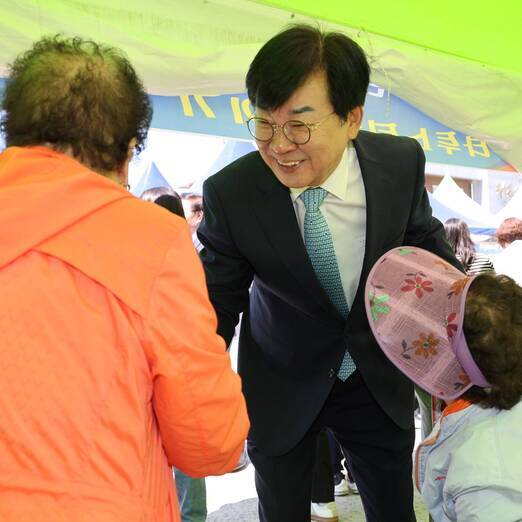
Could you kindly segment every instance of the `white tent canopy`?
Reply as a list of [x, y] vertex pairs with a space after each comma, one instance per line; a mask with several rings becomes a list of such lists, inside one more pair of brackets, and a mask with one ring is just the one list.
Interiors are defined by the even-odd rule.
[[455, 217], [466, 216], [467, 223], [471, 226], [487, 228], [496, 228], [497, 222], [497, 218], [492, 214], [486, 210], [479, 204], [466, 195], [464, 191], [460, 188], [450, 176], [446, 175], [433, 193], [432, 198], [436, 201], [455, 211]]
[[[0, 75], [6, 74], [6, 66], [14, 57], [42, 35], [59, 32], [87, 37], [123, 47], [145, 80], [147, 90], [157, 94], [220, 94], [238, 92], [244, 90], [244, 76], [251, 60], [263, 42], [290, 22], [316, 22], [311, 18], [249, 0], [153, 0], [146, 2], [135, 0], [14, 0], [0, 0]], [[367, 52], [372, 62], [372, 81], [385, 87], [448, 127], [487, 141], [500, 156], [522, 171], [522, 76], [517, 68], [509, 70], [442, 52], [364, 30], [360, 27], [322, 22], [323, 26], [344, 31], [356, 40]], [[478, 5], [470, 3], [470, 9], [477, 9]], [[333, 5], [333, 0], [325, 0], [325, 4]]]
[[460, 212], [453, 208], [446, 205], [438, 199], [437, 199], [429, 192], [428, 196], [433, 216], [443, 223], [450, 218], [455, 218], [466, 222], [469, 227], [473, 229], [480, 229], [480, 231], [488, 230], [492, 227], [480, 220], [476, 220], [473, 218]]

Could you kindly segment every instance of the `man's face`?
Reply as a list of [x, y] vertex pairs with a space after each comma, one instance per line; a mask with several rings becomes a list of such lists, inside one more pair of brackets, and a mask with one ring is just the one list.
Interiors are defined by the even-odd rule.
[[329, 99], [327, 80], [324, 72], [319, 72], [309, 77], [302, 87], [296, 90], [287, 102], [273, 112], [256, 109], [256, 116], [267, 119], [271, 123], [282, 125], [289, 120], [300, 120], [306, 123], [315, 123], [325, 118], [317, 128], [312, 131], [310, 140], [304, 146], [291, 143], [279, 127], [270, 142], [257, 142], [261, 156], [281, 183], [290, 188], [297, 188], [319, 185], [328, 178], [338, 165], [349, 141], [357, 136], [362, 118], [362, 107], [357, 107], [351, 111], [345, 123], [334, 112]]
[[202, 198], [191, 197], [189, 198], [183, 198], [182, 201], [185, 217], [189, 225], [192, 235], [196, 231], [203, 217], [203, 211], [194, 211], [194, 205], [201, 204]]

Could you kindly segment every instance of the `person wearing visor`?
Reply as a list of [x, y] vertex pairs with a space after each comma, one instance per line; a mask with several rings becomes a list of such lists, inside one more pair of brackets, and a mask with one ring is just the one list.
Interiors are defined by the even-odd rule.
[[323, 429], [330, 428], [341, 445], [356, 480], [368, 522], [414, 522], [412, 470], [414, 393], [412, 383], [387, 360], [374, 341], [364, 311], [364, 285], [371, 266], [387, 249], [410, 243], [443, 256], [449, 263], [460, 266], [444, 237], [443, 225], [433, 218], [424, 185], [425, 157], [416, 139], [360, 131], [371, 68], [361, 47], [345, 34], [322, 31], [315, 26], [300, 25], [287, 28], [264, 44], [253, 60], [246, 77], [247, 92], [255, 113], [247, 125], [259, 150], [243, 156], [206, 180], [203, 187], [204, 218], [198, 230], [209, 295], [218, 316], [218, 332], [229, 345], [242, 312], [238, 362], [251, 423], [248, 444], [250, 458], [255, 468], [260, 522], [308, 522], [311, 517], [336, 520], [336, 515], [311, 512], [312, 475], [316, 458], [317, 437]]
[[415, 482], [435, 522], [463, 521], [470, 522], [514, 522], [522, 520], [522, 455], [520, 448], [522, 428], [522, 288], [509, 276], [488, 274], [467, 277], [439, 257], [416, 247], [402, 247], [391, 250], [379, 259], [370, 273], [366, 284], [365, 303], [369, 322], [380, 348], [393, 364], [419, 386], [447, 404], [432, 432], [416, 449], [414, 477]]

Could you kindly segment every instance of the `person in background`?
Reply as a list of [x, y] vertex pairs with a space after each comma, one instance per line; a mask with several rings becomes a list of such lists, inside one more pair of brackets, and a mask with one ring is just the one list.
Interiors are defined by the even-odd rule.
[[318, 435], [311, 496], [311, 520], [319, 522], [338, 522], [339, 518], [334, 496], [334, 476], [331, 459], [328, 435], [328, 430], [324, 429]]
[[465, 270], [468, 275], [476, 275], [481, 273], [494, 271], [493, 265], [489, 258], [483, 254], [476, 252], [476, 247], [472, 240], [468, 226], [465, 221], [455, 218], [451, 218], [445, 221], [444, 226], [447, 239], [453, 250], [457, 258], [463, 265]]
[[185, 219], [183, 204], [180, 195], [170, 187], [162, 186], [160, 187], [154, 187], [146, 190], [140, 195], [140, 199], [157, 204], [162, 207], [179, 216]]
[[397, 368], [428, 393], [448, 403], [429, 437], [417, 448], [415, 458], [415, 482], [435, 522], [514, 522], [522, 520], [522, 453], [520, 449], [522, 420], [522, 288], [506, 275], [483, 274], [467, 277], [439, 257], [418, 247], [394, 248], [377, 261], [369, 275], [365, 291], [365, 302], [369, 323], [382, 351]]
[[140, 195], [140, 199], [149, 202], [156, 203], [182, 218], [185, 218], [184, 211], [180, 195], [170, 187], [166, 186], [160, 186], [158, 187], [154, 187], [146, 190]]
[[184, 218], [184, 212], [183, 207], [180, 196], [176, 193], [174, 194], [165, 194], [157, 198], [154, 202], [155, 203], [160, 206], [179, 216]]
[[319, 433], [317, 441], [317, 449], [312, 488], [311, 520], [322, 522], [335, 522], [339, 520], [335, 496], [343, 496], [349, 493], [358, 494], [358, 489], [350, 472], [341, 448], [330, 429], [325, 429]]
[[207, 296], [203, 271], [183, 220], [132, 196], [127, 190], [128, 165], [134, 150], [141, 150], [152, 118], [151, 103], [131, 64], [120, 50], [79, 38], [56, 36], [41, 39], [13, 62], [1, 101], [1, 124], [8, 148], [0, 154], [0, 423], [0, 521], [5, 522], [41, 521], [179, 522], [179, 513], [171, 465], [195, 476], [226, 473], [237, 464], [249, 425], [239, 377], [234, 373], [222, 339], [216, 333], [217, 319]]
[[520, 285], [522, 285], [522, 220], [515, 217], [504, 219], [496, 231], [496, 238], [502, 248], [501, 252], [497, 254], [494, 260], [494, 264], [496, 272], [510, 276]]
[[191, 192], [181, 193], [182, 201], [185, 215], [191, 231], [194, 245], [199, 252], [201, 250], [202, 246], [197, 236], [197, 230], [203, 218], [203, 210], [202, 195]]
[[[160, 197], [164, 195], [169, 195], [181, 201], [180, 195], [174, 190], [169, 186], [158, 186], [156, 187], [150, 188], [141, 193], [140, 198], [145, 201], [154, 203]], [[185, 217], [178, 212], [173, 212], [181, 217]]]
[[353, 40], [341, 33], [322, 31], [315, 26], [301, 25], [287, 28], [263, 45], [252, 62], [245, 81], [254, 112], [247, 125], [260, 150], [243, 156], [206, 180], [203, 186], [204, 218], [198, 230], [210, 298], [218, 315], [218, 331], [229, 345], [242, 312], [238, 365], [252, 425], [248, 442], [249, 455], [255, 468], [260, 522], [303, 522], [310, 519], [312, 483], [318, 435], [325, 428], [330, 428], [350, 459], [350, 469], [356, 480], [368, 522], [414, 522], [411, 456], [415, 439], [413, 385], [382, 355], [370, 331], [364, 309], [364, 284], [372, 263], [390, 247], [410, 244], [426, 247], [459, 266], [445, 238], [442, 224], [433, 217], [425, 189], [424, 156], [418, 140], [360, 130], [371, 69], [363, 51]]
[[335, 496], [343, 496], [349, 494], [360, 494], [352, 474], [351, 473], [345, 456], [342, 452], [342, 448], [339, 444], [330, 430], [328, 430], [328, 436], [331, 460], [334, 477], [334, 490]]

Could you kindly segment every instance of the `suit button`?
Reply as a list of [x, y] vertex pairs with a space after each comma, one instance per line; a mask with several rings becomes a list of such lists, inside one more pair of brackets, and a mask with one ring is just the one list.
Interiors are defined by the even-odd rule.
[[328, 373], [329, 378], [334, 378], [336, 374], [335, 370], [332, 367], [329, 371], [329, 375]]

